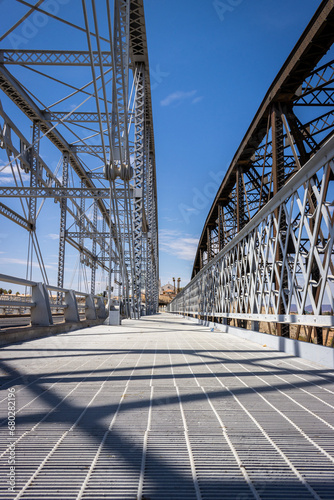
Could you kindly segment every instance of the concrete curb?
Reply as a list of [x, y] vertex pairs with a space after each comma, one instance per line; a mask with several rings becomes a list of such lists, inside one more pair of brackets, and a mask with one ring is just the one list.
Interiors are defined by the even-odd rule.
[[81, 329], [88, 328], [94, 326], [102, 325], [105, 320], [103, 319], [97, 319], [95, 320], [85, 320], [78, 323], [61, 323], [48, 326], [35, 327], [27, 326], [29, 327], [10, 328], [0, 331], [0, 347], [19, 342], [23, 342], [31, 340], [70, 332]]
[[327, 368], [334, 369], [334, 349], [332, 348], [286, 338], [244, 329], [223, 325], [186, 316], [182, 316], [183, 318], [202, 326], [213, 328], [219, 332], [231, 334], [258, 344], [264, 345], [275, 350], [307, 360]]

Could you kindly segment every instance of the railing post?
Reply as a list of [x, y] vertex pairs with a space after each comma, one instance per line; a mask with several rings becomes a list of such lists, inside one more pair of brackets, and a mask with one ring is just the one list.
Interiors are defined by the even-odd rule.
[[107, 310], [104, 303], [103, 298], [99, 296], [97, 299], [97, 317], [101, 319], [106, 319], [108, 315], [107, 312]]
[[251, 321], [251, 330], [254, 331], [259, 331], [259, 321]]
[[64, 314], [65, 322], [73, 322], [75, 323], [80, 322], [79, 312], [78, 310], [78, 306], [75, 294], [73, 290], [69, 290], [65, 292], [65, 305], [67, 306], [64, 311]]
[[90, 294], [86, 296], [85, 306], [86, 314], [86, 319], [89, 320], [93, 320], [97, 319], [97, 317], [95, 305], [94, 300], [94, 296]]
[[49, 296], [45, 285], [41, 283], [37, 283], [32, 286], [32, 301], [35, 305], [31, 309], [31, 326], [48, 326], [53, 324], [53, 319], [52, 317]]

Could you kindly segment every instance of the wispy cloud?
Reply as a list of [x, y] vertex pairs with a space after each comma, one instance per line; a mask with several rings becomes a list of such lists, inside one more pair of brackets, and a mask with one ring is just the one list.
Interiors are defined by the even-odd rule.
[[[13, 173], [14, 172], [16, 178], [19, 179], [19, 173], [22, 180], [23, 181], [28, 181], [30, 177], [29, 178], [29, 174], [24, 173], [21, 169], [19, 169], [15, 166], [13, 166], [13, 172], [12, 170], [10, 166], [6, 165], [0, 171], [1, 184], [6, 185], [14, 183], [14, 178]], [[1, 163], [0, 166], [1, 168]]]
[[192, 236], [187, 234], [183, 234], [175, 230], [161, 230], [159, 234], [159, 242], [161, 251], [162, 251], [175, 256], [183, 260], [192, 261], [194, 260], [195, 255], [198, 243], [198, 239]]
[[[26, 266], [27, 265], [27, 261], [24, 259], [13, 258], [1, 257], [0, 259], [0, 263], [3, 264], [11, 264], [22, 265]], [[45, 268], [51, 269], [55, 269], [55, 267], [50, 265], [45, 265]], [[37, 263], [32, 263], [32, 266], [36, 268], [39, 268], [39, 264]]]
[[51, 233], [47, 235], [47, 237], [53, 240], [58, 240], [59, 238], [59, 234], [53, 233]]
[[188, 100], [192, 100], [193, 105], [194, 104], [200, 100], [202, 99], [202, 97], [196, 96], [197, 92], [197, 90], [194, 90], [190, 91], [177, 91], [173, 93], [170, 94], [160, 102], [161, 106], [169, 106], [172, 104], [179, 104], [183, 102]]
[[180, 219], [167, 216], [163, 216], [162, 219], [167, 221], [168, 222], [180, 222]]
[[197, 96], [199, 97], [195, 97], [192, 102], [192, 104], [196, 104], [202, 101], [204, 97], [202, 96]]

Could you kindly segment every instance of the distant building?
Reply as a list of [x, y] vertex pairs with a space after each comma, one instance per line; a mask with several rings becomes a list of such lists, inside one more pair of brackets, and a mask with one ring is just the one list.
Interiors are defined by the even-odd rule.
[[174, 286], [169, 283], [167, 283], [167, 284], [161, 287], [162, 293], [163, 294], [167, 294], [174, 293]]

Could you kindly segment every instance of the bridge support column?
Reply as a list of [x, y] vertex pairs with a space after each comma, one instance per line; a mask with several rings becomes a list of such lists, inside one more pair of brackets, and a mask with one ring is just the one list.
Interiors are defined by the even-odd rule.
[[[280, 111], [277, 106], [273, 106], [271, 116], [272, 142], [272, 165], [273, 187], [273, 194], [276, 195], [280, 189], [284, 186], [285, 182], [284, 143], [284, 137], [283, 124]], [[275, 217], [279, 224], [278, 231], [274, 229], [274, 237], [278, 238], [281, 237], [283, 247], [285, 247], [286, 241], [286, 231], [287, 227], [286, 222], [286, 217], [283, 208], [280, 215], [277, 208], [275, 212]], [[277, 333], [279, 336], [288, 337], [290, 336], [289, 329], [289, 325], [276, 323]], [[281, 272], [283, 275], [282, 285], [281, 290], [288, 289], [288, 278], [285, 266], [281, 266]], [[281, 247], [277, 244], [276, 262], [282, 262], [283, 258]], [[278, 314], [282, 314], [284, 313], [282, 301], [282, 297], [278, 295]], [[279, 289], [280, 280], [276, 277], [276, 289]]]
[[[245, 209], [244, 205], [245, 201], [244, 196], [244, 192], [242, 178], [242, 170], [239, 166], [236, 173], [236, 182], [237, 204], [236, 210], [237, 214], [237, 232], [239, 233], [245, 225]], [[247, 321], [238, 319], [236, 322], [238, 327], [246, 329], [247, 327]], [[240, 310], [240, 313], [245, 313], [244, 309]], [[242, 280], [242, 275], [238, 277]]]
[[92, 265], [91, 272], [91, 295], [95, 295], [96, 273], [96, 261], [97, 237], [97, 202], [98, 201], [94, 200], [93, 205], [93, 231], [94, 231], [93, 235], [92, 248], [93, 259], [91, 265]]
[[[64, 275], [65, 257], [66, 225], [67, 203], [67, 197], [62, 197], [60, 201], [60, 219], [59, 242], [58, 265], [58, 274], [57, 285], [60, 289], [64, 287]], [[67, 189], [68, 185], [68, 155], [64, 153], [63, 158], [62, 181], [62, 186]], [[61, 304], [62, 298], [62, 293], [58, 291], [57, 296], [57, 302]]]
[[142, 273], [142, 258], [143, 254], [142, 247], [143, 213], [143, 185], [144, 173], [145, 151], [145, 69], [143, 64], [137, 64], [136, 69], [137, 73], [136, 88], [135, 123], [135, 153], [134, 184], [135, 188], [134, 197], [133, 220], [134, 248], [134, 290], [133, 297], [135, 314], [138, 319], [141, 314], [141, 295]]

